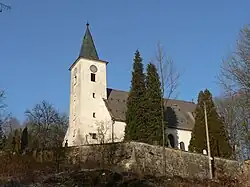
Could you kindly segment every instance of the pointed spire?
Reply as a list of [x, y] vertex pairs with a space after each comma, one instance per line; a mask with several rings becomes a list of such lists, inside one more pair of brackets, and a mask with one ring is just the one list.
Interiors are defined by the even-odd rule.
[[81, 57], [89, 59], [99, 60], [99, 59], [94, 43], [92, 36], [89, 29], [89, 23], [87, 22], [86, 26], [86, 30], [85, 34], [81, 48], [80, 52], [79, 57]]

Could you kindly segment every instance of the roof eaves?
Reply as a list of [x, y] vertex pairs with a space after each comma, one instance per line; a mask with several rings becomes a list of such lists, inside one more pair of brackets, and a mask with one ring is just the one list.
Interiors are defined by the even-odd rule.
[[115, 120], [115, 119], [110, 107], [109, 108], [108, 100], [103, 98], [103, 100], [107, 109], [108, 110], [111, 117], [111, 118]]

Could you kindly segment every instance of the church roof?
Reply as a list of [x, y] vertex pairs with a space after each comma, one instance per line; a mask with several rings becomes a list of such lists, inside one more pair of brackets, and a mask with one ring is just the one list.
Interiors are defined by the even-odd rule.
[[[170, 99], [169, 101], [165, 100], [165, 109], [166, 107], [165, 116], [165, 121], [167, 121], [169, 126], [169, 128], [175, 128], [185, 130], [192, 130], [194, 126], [195, 121], [194, 120], [193, 112], [195, 111], [196, 105], [196, 103], [179, 100], [174, 100]], [[107, 91], [107, 99], [104, 100], [107, 107], [112, 117], [117, 121], [125, 121], [126, 103], [128, 96], [128, 92], [117, 90], [112, 89], [108, 88]]]
[[89, 29], [89, 25], [87, 22], [86, 26], [87, 26], [84, 38], [83, 39], [83, 40], [80, 52], [79, 57], [82, 57], [88, 59], [95, 60], [99, 60], [99, 59], [96, 48], [95, 47], [93, 39], [91, 33]]

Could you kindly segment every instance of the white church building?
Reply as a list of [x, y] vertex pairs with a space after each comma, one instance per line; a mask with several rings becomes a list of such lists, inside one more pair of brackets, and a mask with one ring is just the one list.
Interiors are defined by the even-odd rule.
[[[108, 62], [99, 59], [89, 28], [89, 24], [87, 24], [86, 32], [83, 41], [78, 58], [76, 60], [70, 67], [71, 81], [70, 86], [70, 102], [69, 125], [64, 139], [63, 146], [67, 140], [68, 146], [74, 146], [86, 144], [91, 144], [102, 143], [99, 141], [110, 142], [118, 142], [123, 140], [126, 123], [125, 124], [126, 101], [128, 96], [128, 92], [119, 90], [115, 90], [107, 87], [107, 68]], [[196, 103], [178, 100], [169, 100], [166, 104], [166, 117], [165, 119], [168, 123], [168, 127], [166, 137], [168, 137], [169, 143], [172, 147], [187, 150], [191, 136], [192, 129], [194, 125], [194, 111], [196, 107]]]

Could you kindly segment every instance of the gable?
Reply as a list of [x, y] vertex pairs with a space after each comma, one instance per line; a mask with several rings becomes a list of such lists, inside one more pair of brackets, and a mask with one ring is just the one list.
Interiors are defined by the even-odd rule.
[[[165, 119], [168, 123], [169, 128], [175, 128], [185, 130], [192, 130], [194, 126], [195, 120], [194, 122], [193, 112], [195, 111], [196, 105], [196, 103], [179, 100], [171, 100], [173, 99], [166, 100], [165, 98]], [[128, 96], [128, 92], [107, 88], [107, 98], [108, 99], [104, 100], [107, 107], [112, 117], [117, 121], [122, 121], [124, 122], [126, 118], [126, 103]]]

